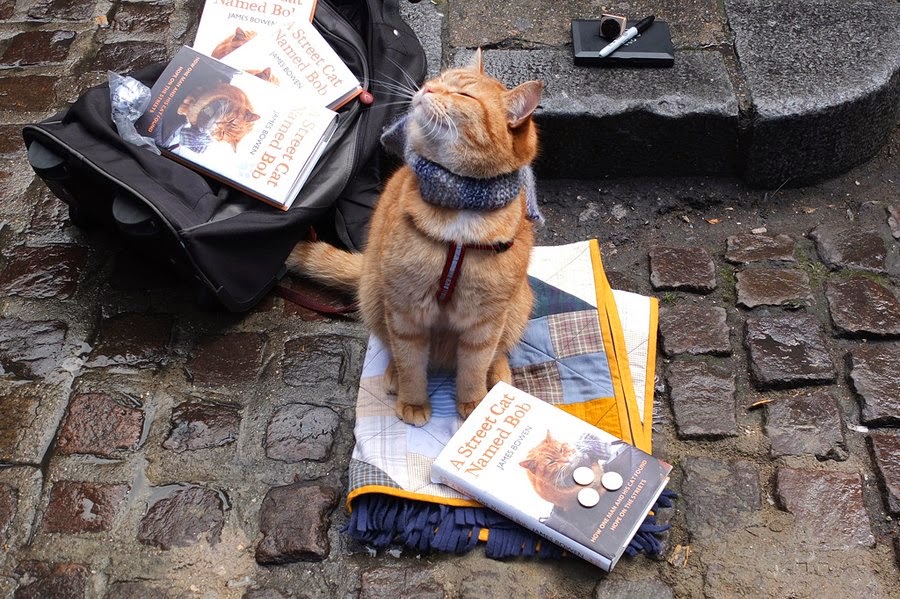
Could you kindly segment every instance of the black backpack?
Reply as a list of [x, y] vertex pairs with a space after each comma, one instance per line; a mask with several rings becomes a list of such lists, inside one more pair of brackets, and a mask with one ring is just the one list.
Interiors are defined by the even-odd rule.
[[[201, 302], [218, 304], [232, 311], [245, 311], [257, 303], [284, 275], [284, 261], [294, 244], [314, 225], [321, 237], [355, 250], [363, 245], [369, 218], [378, 195], [382, 172], [379, 139], [382, 129], [404, 109], [397, 99], [376, 94], [371, 105], [355, 99], [339, 111], [339, 126], [325, 153], [289, 211], [283, 212], [161, 156], [122, 141], [112, 123], [108, 84], [89, 89], [68, 109], [40, 123], [24, 126], [23, 135], [32, 167], [57, 197], [68, 203], [71, 220], [79, 226], [113, 226], [142, 251], [172, 264], [181, 274], [196, 282]], [[367, 89], [373, 81], [405, 81], [408, 75], [420, 84], [425, 74], [425, 56], [417, 37], [399, 16], [399, 0], [317, 0], [314, 24]], [[130, 75], [150, 86], [166, 65], [157, 64]]]

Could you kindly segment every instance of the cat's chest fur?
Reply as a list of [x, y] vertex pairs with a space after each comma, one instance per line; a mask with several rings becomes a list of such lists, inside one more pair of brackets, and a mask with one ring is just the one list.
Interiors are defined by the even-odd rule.
[[[408, 176], [388, 186], [373, 220], [366, 270], [374, 276], [364, 276], [363, 288], [378, 285], [380, 289], [368, 289], [363, 293], [378, 293], [389, 306], [408, 311], [409, 315], [426, 327], [455, 329], [465, 327], [470, 322], [504, 309], [504, 305], [524, 279], [532, 242], [532, 225], [525, 217], [524, 197], [501, 209], [487, 212], [439, 208], [426, 203], [416, 194], [415, 177]], [[436, 296], [448, 263], [453, 242], [460, 244], [478, 244], [513, 243], [506, 251], [466, 248], [457, 272], [452, 295], [447, 302], [439, 302]]]

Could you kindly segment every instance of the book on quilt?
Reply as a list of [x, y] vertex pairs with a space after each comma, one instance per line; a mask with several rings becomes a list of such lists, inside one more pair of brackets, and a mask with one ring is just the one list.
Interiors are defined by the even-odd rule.
[[502, 382], [495, 385], [449, 441], [431, 466], [431, 482], [443, 483], [607, 571], [614, 567], [668, 482], [671, 466], [600, 429], [515, 387]]

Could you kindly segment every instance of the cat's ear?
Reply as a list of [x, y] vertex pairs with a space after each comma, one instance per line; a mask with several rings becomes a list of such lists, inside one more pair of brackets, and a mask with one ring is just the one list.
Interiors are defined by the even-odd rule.
[[234, 37], [235, 41], [239, 41], [247, 39], [247, 35], [244, 30], [239, 27], [237, 27], [235, 31]]
[[468, 67], [480, 74], [484, 73], [482, 48], [481, 50], [480, 46], [476, 51]]
[[535, 468], [536, 464], [535, 460], [531, 459], [520, 461], [519, 466], [525, 469], [533, 472]]
[[506, 93], [506, 102], [508, 123], [511, 128], [516, 128], [523, 124], [531, 115], [538, 106], [540, 101], [543, 85], [542, 81], [528, 81], [514, 88]]
[[247, 122], [252, 122], [257, 120], [261, 117], [249, 110], [246, 110], [245, 113], [244, 120]]

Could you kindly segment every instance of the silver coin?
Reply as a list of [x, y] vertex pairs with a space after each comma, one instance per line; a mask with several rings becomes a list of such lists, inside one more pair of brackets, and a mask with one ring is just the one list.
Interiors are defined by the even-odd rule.
[[594, 481], [595, 477], [594, 473], [589, 467], [584, 466], [576, 468], [573, 472], [573, 478], [576, 483], [580, 485], [589, 485]]
[[580, 490], [577, 497], [578, 501], [582, 506], [590, 508], [591, 507], [596, 506], [600, 499], [600, 495], [598, 491], [591, 487], [587, 487]]
[[601, 483], [604, 488], [611, 491], [617, 490], [623, 486], [623, 478], [618, 472], [605, 472], [601, 478]]

